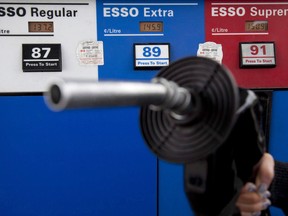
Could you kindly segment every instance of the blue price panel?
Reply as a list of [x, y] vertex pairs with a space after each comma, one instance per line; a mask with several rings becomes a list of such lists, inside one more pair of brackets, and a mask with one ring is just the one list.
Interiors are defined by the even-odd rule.
[[[199, 44], [205, 42], [204, 7], [204, 0], [147, 0], [143, 1], [139, 0], [125, 2], [118, 0], [97, 0], [97, 36], [99, 41], [103, 41], [105, 57], [105, 64], [99, 68], [99, 80], [115, 79], [124, 80], [151, 80], [159, 70], [153, 70], [153, 66], [138, 65], [136, 74], [134, 69], [136, 60], [135, 51], [135, 45], [150, 45], [151, 50], [147, 54], [153, 56], [154, 60], [159, 54], [156, 48], [153, 53], [153, 47], [165, 43], [170, 43], [170, 65], [174, 61], [184, 57], [196, 55]], [[132, 156], [143, 157], [140, 163], [131, 163], [137, 166], [137, 170], [148, 170], [144, 175], [138, 173], [132, 176], [130, 174], [127, 178], [129, 183], [133, 179], [144, 179], [146, 183], [140, 186], [137, 183], [134, 188], [131, 183], [124, 191], [126, 196], [137, 201], [137, 196], [133, 193], [142, 194], [141, 202], [131, 204], [124, 201], [122, 188], [112, 191], [114, 198], [119, 195], [117, 202], [121, 203], [121, 208], [129, 209], [121, 214], [124, 215], [145, 215], [173, 216], [177, 215], [186, 216], [191, 216], [193, 214], [186, 197], [183, 185], [183, 164], [173, 164], [159, 160], [153, 167], [153, 163], [141, 148], [147, 147], [143, 139], [131, 139], [130, 127], [121, 127], [114, 123], [110, 125], [110, 133], [116, 131], [121, 132], [121, 137], [126, 138], [126, 142], [117, 149], [118, 152], [131, 152], [131, 146], [137, 146], [139, 154], [126, 155], [127, 161]], [[138, 115], [131, 114], [131, 110], [126, 110], [128, 112], [115, 115], [129, 123], [131, 122], [131, 128], [139, 127], [137, 121]], [[162, 27], [156, 32], [141, 25], [153, 22], [163, 23]], [[117, 215], [121, 215], [114, 204], [114, 209]], [[147, 59], [152, 57], [144, 57], [140, 55], [137, 59]], [[106, 115], [110, 120], [111, 110]], [[119, 145], [119, 137], [114, 141]], [[148, 152], [151, 157], [155, 157], [152, 153]], [[140, 53], [144, 54], [143, 47]], [[129, 169], [131, 164], [124, 169]], [[148, 187], [143, 190], [143, 186]], [[134, 125], [131, 121], [135, 120]], [[157, 188], [153, 187], [156, 183]], [[156, 168], [157, 172], [153, 172]], [[157, 173], [157, 177], [153, 178]], [[114, 112], [119, 112], [118, 109]]]
[[169, 65], [170, 61], [170, 44], [168, 43], [160, 43], [156, 44], [134, 44], [134, 54], [135, 58], [134, 63], [134, 68], [137, 69], [143, 70], [147, 69], [149, 70], [153, 69], [157, 70], [162, 67], [167, 66]]

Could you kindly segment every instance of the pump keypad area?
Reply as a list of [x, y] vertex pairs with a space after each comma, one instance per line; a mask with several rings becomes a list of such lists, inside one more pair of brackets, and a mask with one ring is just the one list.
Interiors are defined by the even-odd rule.
[[23, 72], [61, 72], [62, 70], [61, 46], [61, 45], [62, 44], [22, 44], [22, 55], [23, 59], [22, 66]]

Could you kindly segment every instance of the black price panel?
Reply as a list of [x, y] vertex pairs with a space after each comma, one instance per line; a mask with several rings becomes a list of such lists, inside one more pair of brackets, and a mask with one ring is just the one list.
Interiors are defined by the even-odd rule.
[[22, 60], [23, 58], [22, 66], [23, 72], [61, 72], [62, 70], [61, 46], [61, 45], [62, 44], [22, 44]]

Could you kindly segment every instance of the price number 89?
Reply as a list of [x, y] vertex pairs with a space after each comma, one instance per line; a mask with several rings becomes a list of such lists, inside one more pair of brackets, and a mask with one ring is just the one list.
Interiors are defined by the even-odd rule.
[[146, 46], [148, 47], [144, 47], [143, 50], [143, 56], [146, 57], [159, 57], [161, 55], [161, 51], [160, 47], [153, 47], [153, 48]]

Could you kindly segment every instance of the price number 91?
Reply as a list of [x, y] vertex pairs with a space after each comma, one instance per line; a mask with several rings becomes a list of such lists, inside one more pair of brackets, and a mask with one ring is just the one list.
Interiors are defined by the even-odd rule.
[[266, 47], [265, 45], [259, 46], [255, 45], [251, 45], [253, 46], [250, 46], [250, 51], [251, 55], [258, 55], [262, 53], [264, 55], [266, 55], [267, 54]]

